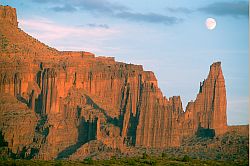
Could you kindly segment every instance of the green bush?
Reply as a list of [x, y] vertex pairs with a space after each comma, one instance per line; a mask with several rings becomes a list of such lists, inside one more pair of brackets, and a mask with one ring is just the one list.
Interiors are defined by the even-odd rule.
[[116, 156], [111, 156], [111, 160], [116, 160]]
[[140, 161], [141, 163], [149, 165], [156, 165], [156, 160], [150, 159], [144, 159]]
[[149, 155], [145, 152], [144, 151], [142, 158], [144, 159], [148, 159], [149, 157]]
[[164, 158], [167, 157], [167, 154], [163, 152], [161, 156], [162, 157]]
[[136, 165], [136, 161], [132, 159], [128, 159], [127, 162], [128, 165]]
[[61, 166], [64, 165], [60, 162], [58, 162], [54, 165], [57, 166]]
[[83, 162], [85, 164], [94, 164], [94, 162], [92, 158], [85, 158]]
[[184, 162], [190, 162], [191, 160], [191, 158], [189, 156], [185, 155], [182, 160]]

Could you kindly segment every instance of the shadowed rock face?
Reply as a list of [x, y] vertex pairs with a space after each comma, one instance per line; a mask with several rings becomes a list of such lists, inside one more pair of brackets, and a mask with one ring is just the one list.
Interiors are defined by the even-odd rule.
[[199, 127], [214, 130], [216, 135], [225, 133], [227, 129], [226, 104], [226, 90], [220, 62], [212, 64], [207, 79], [201, 83], [200, 90], [195, 101], [188, 104], [185, 113], [182, 107], [182, 103], [179, 96], [167, 98], [163, 96], [153, 72], [149, 71], [144, 71], [141, 65], [134, 65], [117, 62], [111, 57], [97, 57], [93, 54], [88, 52], [60, 52], [41, 43], [17, 28], [17, 23], [15, 9], [10, 7], [0, 6], [0, 95], [8, 97], [0, 97], [0, 129], [4, 139], [13, 153], [29, 158], [47, 159], [62, 158], [77, 158], [77, 155], [86, 155], [93, 151], [103, 150], [109, 148], [125, 151], [129, 146], [140, 146], [154, 148], [163, 148], [179, 146], [183, 138], [195, 135]]

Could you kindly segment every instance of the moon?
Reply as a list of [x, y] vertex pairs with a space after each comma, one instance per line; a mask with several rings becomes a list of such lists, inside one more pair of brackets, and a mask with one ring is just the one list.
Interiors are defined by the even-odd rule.
[[206, 21], [206, 25], [207, 29], [212, 30], [216, 27], [216, 20], [213, 18], [207, 18]]

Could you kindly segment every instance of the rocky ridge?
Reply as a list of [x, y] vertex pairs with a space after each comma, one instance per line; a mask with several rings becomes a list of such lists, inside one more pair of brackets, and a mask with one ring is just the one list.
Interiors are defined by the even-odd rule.
[[8, 6], [0, 6], [0, 95], [0, 128], [3, 138], [8, 144], [8, 148], [18, 157], [42, 159], [53, 159], [83, 157], [91, 152], [102, 149], [111, 149], [125, 152], [131, 147], [166, 148], [180, 146], [183, 139], [196, 135], [209, 136], [221, 135], [227, 132], [226, 99], [225, 81], [223, 75], [220, 62], [213, 63], [210, 67], [210, 71], [207, 78], [201, 83], [199, 92], [194, 102], [189, 102], [185, 112], [183, 108], [180, 96], [164, 97], [158, 85], [154, 73], [150, 71], [144, 71], [141, 65], [126, 64], [121, 62], [116, 62], [113, 57], [97, 57], [93, 54], [85, 51], [80, 52], [60, 51], [49, 47], [28, 35], [19, 28], [15, 9]]

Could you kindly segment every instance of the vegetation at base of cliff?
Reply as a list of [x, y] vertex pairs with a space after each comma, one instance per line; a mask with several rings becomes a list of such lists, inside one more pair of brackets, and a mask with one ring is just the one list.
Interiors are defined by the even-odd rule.
[[39, 160], [23, 160], [3, 159], [3, 157], [0, 161], [0, 165], [13, 166], [22, 166], [27, 165], [34, 166], [32, 165], [49, 166], [56, 166], [85, 165], [102, 165], [106, 166], [113, 165], [146, 165], [161, 165], [184, 166], [195, 165], [197, 166], [202, 165], [202, 166], [206, 165], [227, 166], [243, 166], [248, 165], [248, 161], [227, 161], [205, 160], [193, 159], [186, 155], [180, 158], [166, 157], [168, 156], [163, 155], [160, 157], [155, 157], [147, 155], [144, 154], [142, 157], [122, 158], [118, 158], [112, 157], [111, 159], [107, 160], [94, 160], [91, 158], [86, 158], [86, 159], [82, 161], [60, 160], [53, 160], [49, 161]]

